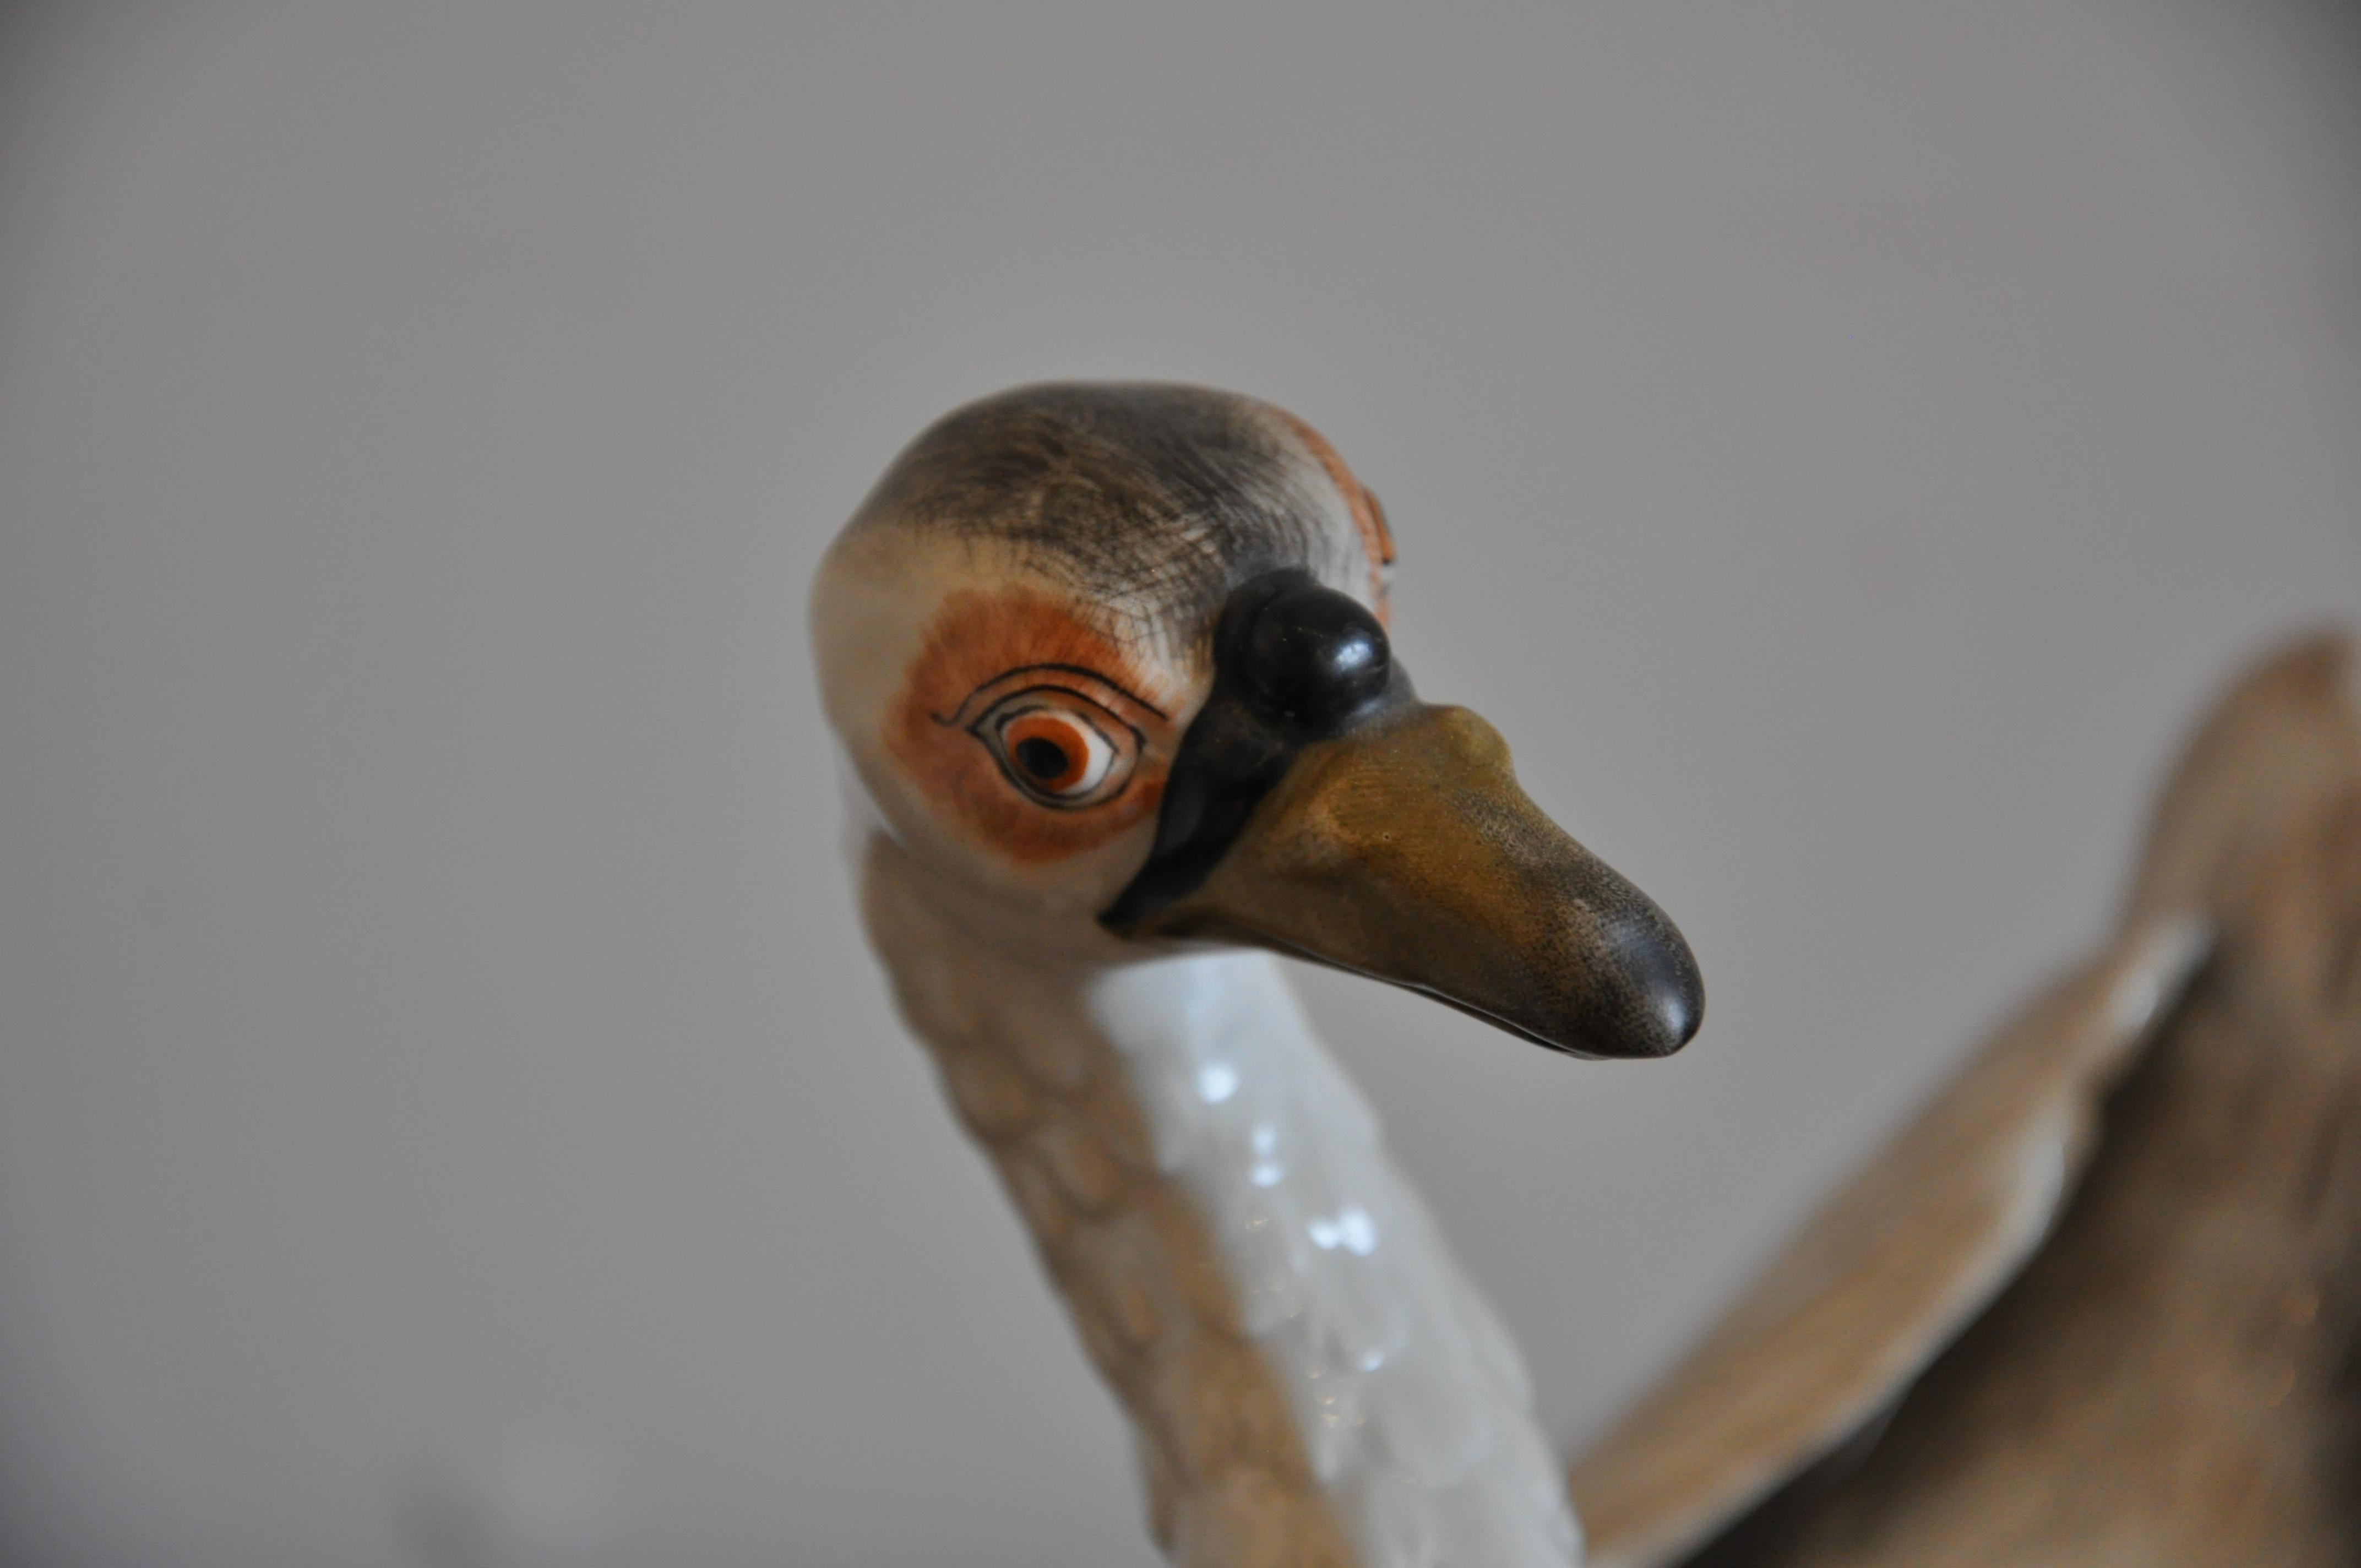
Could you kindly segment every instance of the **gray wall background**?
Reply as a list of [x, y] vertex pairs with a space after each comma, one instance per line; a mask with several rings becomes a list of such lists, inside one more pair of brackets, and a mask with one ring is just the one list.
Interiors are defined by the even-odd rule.
[[1548, 1424], [1571, 1445], [1659, 1370], [1763, 1254], [2034, 983], [2106, 923], [2147, 793], [2187, 718], [2236, 662], [2290, 628], [2361, 614], [2361, 67], [2349, 13], [2279, 0], [1600, 4], [1494, 7], [87, 5], [14, 13], [0, 48], [0, 1542], [46, 1565], [1147, 1563], [1124, 1442], [979, 1162], [961, 1143], [853, 929], [800, 603], [818, 551], [897, 444], [951, 403], [1028, 378], [1158, 375], [1251, 389], [1321, 424], [1386, 499], [1402, 543], [1398, 639], [1427, 693], [1479, 706], [1510, 736], [1534, 795], [1660, 897], [1694, 938], [1712, 994], [1705, 1035], [1668, 1065], [1566, 1064], [1400, 994], [1307, 974], [1312, 1006], [1537, 1364]]

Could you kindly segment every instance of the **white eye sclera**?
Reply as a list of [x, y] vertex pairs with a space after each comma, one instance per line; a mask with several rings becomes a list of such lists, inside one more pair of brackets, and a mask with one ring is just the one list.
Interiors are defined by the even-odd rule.
[[1117, 795], [1127, 783], [1140, 747], [1137, 732], [1101, 705], [1076, 692], [1042, 685], [1005, 695], [987, 707], [969, 728], [989, 748], [1009, 783], [1040, 804], [1065, 810], [1097, 804]]

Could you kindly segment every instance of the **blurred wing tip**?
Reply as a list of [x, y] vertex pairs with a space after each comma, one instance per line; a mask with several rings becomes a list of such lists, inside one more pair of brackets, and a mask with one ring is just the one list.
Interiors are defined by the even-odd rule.
[[1828, 1201], [1704, 1341], [1574, 1465], [1569, 1480], [1599, 1568], [1660, 1568], [1693, 1552], [1885, 1410], [2035, 1255], [2075, 1190], [2098, 1141], [2101, 1100], [2153, 1036], [2211, 952], [2215, 916], [2250, 872], [2255, 849], [2317, 801], [2361, 778], [2361, 699], [2352, 638], [2341, 630], [2301, 635], [2253, 664], [2206, 710], [2158, 793], [2125, 919], [2108, 946], [2004, 1026], [1881, 1154]]

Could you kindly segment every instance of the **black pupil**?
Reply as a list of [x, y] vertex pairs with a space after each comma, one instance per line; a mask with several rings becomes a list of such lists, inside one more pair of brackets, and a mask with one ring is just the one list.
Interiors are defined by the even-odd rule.
[[1057, 742], [1036, 736], [1020, 740], [1015, 749], [1015, 756], [1019, 767], [1035, 778], [1045, 782], [1056, 780], [1069, 770], [1069, 760], [1065, 750]]

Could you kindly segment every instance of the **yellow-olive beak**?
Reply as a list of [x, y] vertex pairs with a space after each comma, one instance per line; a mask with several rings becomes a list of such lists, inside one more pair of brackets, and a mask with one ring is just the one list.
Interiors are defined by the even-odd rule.
[[1518, 787], [1505, 741], [1490, 725], [1466, 708], [1430, 706], [1404, 700], [1298, 751], [1194, 889], [1133, 921], [1111, 922], [1129, 935], [1213, 938], [1259, 945], [1422, 992], [1530, 1040], [1576, 1056], [1650, 1058], [1675, 1052], [1696, 1034], [1704, 1010], [1701, 979], [1686, 940], [1653, 901], [1554, 824]]

